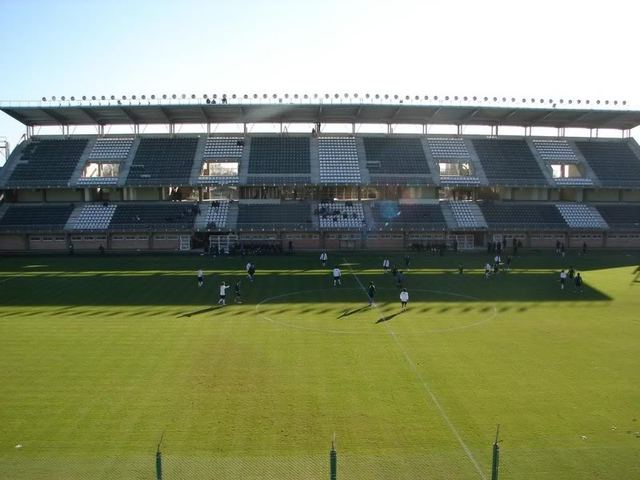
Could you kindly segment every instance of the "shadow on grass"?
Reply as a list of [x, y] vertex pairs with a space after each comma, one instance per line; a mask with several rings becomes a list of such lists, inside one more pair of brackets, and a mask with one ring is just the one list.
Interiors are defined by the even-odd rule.
[[338, 318], [338, 319], [350, 316], [358, 313], [368, 309], [370, 307], [366, 306], [361, 307], [350, 310], [347, 310], [342, 313]]
[[181, 318], [190, 317], [197, 315], [214, 311], [222, 308], [222, 305], [218, 305], [216, 306], [212, 306], [186, 313], [177, 316], [177, 318]]
[[381, 317], [377, 322], [376, 320], [376, 324], [387, 322], [400, 315], [406, 312], [408, 310], [399, 310], [401, 311], [395, 313], [391, 315]]

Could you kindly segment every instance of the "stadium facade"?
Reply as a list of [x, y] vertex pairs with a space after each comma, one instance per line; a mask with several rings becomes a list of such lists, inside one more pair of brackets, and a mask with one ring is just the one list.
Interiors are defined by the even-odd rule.
[[[623, 109], [447, 105], [352, 103], [280, 103], [214, 102], [202, 100], [188, 103], [134, 102], [44, 102], [34, 105], [3, 105], [0, 110], [26, 125], [26, 138], [13, 150], [0, 174], [3, 201], [0, 207], [0, 251], [59, 251], [68, 249], [94, 251], [168, 251], [210, 248], [226, 250], [236, 245], [267, 245], [300, 250], [333, 249], [403, 249], [455, 244], [461, 249], [483, 248], [492, 241], [520, 242], [524, 247], [546, 248], [561, 242], [568, 248], [640, 248], [640, 147], [628, 132], [640, 124], [640, 111]], [[248, 123], [313, 124], [310, 133], [249, 133]], [[387, 133], [356, 133], [358, 124], [384, 124]], [[205, 124], [207, 134], [176, 133], [180, 125]], [[422, 134], [394, 134], [392, 125], [418, 125]], [[428, 134], [431, 125], [455, 125], [456, 134]], [[328, 124], [351, 124], [351, 133], [325, 133]], [[168, 134], [143, 134], [143, 125], [166, 125]], [[96, 135], [71, 135], [74, 126], [95, 126]], [[131, 125], [132, 134], [107, 134], [112, 125]], [[40, 126], [60, 127], [59, 135], [34, 135]], [[500, 135], [500, 128], [507, 126], [523, 127], [523, 135]], [[463, 135], [466, 126], [487, 127], [485, 135]], [[583, 137], [565, 137], [565, 129], [581, 128], [590, 134]], [[599, 129], [619, 130], [619, 138], [597, 138]], [[220, 133], [226, 124], [245, 125], [241, 133]], [[534, 136], [537, 126], [554, 128], [555, 136]]]

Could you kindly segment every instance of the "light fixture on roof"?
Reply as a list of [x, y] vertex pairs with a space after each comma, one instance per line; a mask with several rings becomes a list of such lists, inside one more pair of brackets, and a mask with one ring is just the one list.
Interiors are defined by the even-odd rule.
[[193, 93], [191, 96], [192, 99], [195, 99], [196, 97], [195, 93], [194, 95]]
[[92, 96], [91, 98], [94, 102], [96, 100], [96, 96]]
[[385, 93], [384, 98], [386, 101], [389, 97], [389, 95], [387, 94], [386, 95]]
[[132, 100], [136, 100], [137, 96], [136, 98], [136, 95], [132, 95], [131, 99], [132, 97]]
[[498, 100], [498, 98], [494, 96], [493, 98], [493, 102], [497, 102]]
[[598, 105], [602, 102], [598, 99], [596, 102]]
[[66, 97], [64, 96], [62, 96], [61, 99], [63, 101], [65, 101]]
[[622, 102], [622, 105], [626, 105], [627, 103], [626, 99], [625, 101], [624, 99]]
[[576, 102], [577, 104], [581, 104], [582, 100], [581, 99], [577, 99]]
[[458, 101], [458, 96], [454, 96], [454, 101]]
[[618, 105], [618, 101], [616, 100], [614, 100], [613, 103], [614, 105]]
[[52, 96], [52, 101], [55, 101], [56, 100], [56, 96]]
[[485, 96], [484, 99], [485, 102], [489, 100], [488, 97]]
[[425, 101], [428, 101], [429, 100], [429, 96], [427, 95], [425, 95], [424, 98]]
[[82, 98], [83, 102], [84, 101], [88, 98], [87, 97], [83, 95]]
[[45, 102], [47, 101], [46, 97], [42, 97], [42, 101]]
[[436, 95], [435, 97], [434, 95], [434, 100], [437, 101], [439, 97]]
[[103, 101], [107, 100], [106, 99], [106, 98], [103, 94], [101, 97], [102, 102]]
[[236, 99], [236, 94], [235, 93], [231, 95], [232, 100], [233, 99]]
[[379, 99], [380, 97], [380, 95], [379, 94], [375, 94], [375, 99]]
[[274, 93], [272, 96], [273, 99], [276, 99], [277, 98], [277, 94]]
[[253, 96], [254, 99], [257, 99], [258, 98], [258, 94], [254, 93]]
[[122, 98], [122, 100], [126, 100], [127, 99], [126, 95], [123, 95]]
[[605, 100], [605, 104], [608, 105], [609, 104], [609, 100]]
[[463, 101], [466, 101], [464, 102], [468, 101], [468, 97], [466, 96], [464, 96], [463, 99]]
[[588, 98], [586, 101], [585, 99], [585, 102], [588, 106], [590, 104], [590, 100]]
[[111, 100], [115, 100], [115, 95], [111, 95], [110, 98]]
[[572, 98], [571, 100], [570, 98], [568, 101], [568, 104], [572, 104], [573, 102]]
[[149, 97], [153, 100], [157, 99], [156, 98], [155, 94], [153, 94]]
[[176, 94], [172, 94], [172, 99], [177, 99], [177, 95]]
[[396, 93], [394, 96], [395, 101], [396, 100], [398, 99], [398, 95]]
[[477, 96], [473, 96], [472, 98], [474, 102], [477, 101]]
[[142, 94], [144, 95], [141, 95], [141, 99], [144, 100], [146, 100], [146, 95]]
[[507, 98], [506, 100], [506, 97], [502, 97], [502, 102], [506, 102]]
[[308, 94], [304, 94], [304, 99], [308, 99]]

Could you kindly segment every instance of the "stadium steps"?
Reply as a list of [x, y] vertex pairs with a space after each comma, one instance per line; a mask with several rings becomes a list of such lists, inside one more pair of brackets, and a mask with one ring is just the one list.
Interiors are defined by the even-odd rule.
[[528, 137], [525, 140], [535, 159], [540, 169], [543, 173], [547, 181], [550, 186], [555, 186], [555, 180], [554, 182], [552, 171], [549, 165], [545, 161], [540, 154], [539, 150], [535, 146], [533, 142], [532, 138]]
[[318, 204], [311, 202], [309, 206], [310, 210], [310, 215], [312, 223], [312, 228], [315, 230], [320, 230], [320, 224], [319, 220], [318, 215], [316, 212], [317, 208], [318, 208]]
[[361, 185], [366, 185], [371, 184], [371, 179], [369, 171], [367, 167], [367, 161], [366, 152], [364, 144], [364, 141], [362, 137], [356, 137], [356, 146], [359, 164], [360, 168], [361, 180]]
[[244, 139], [245, 144], [243, 151], [242, 156], [239, 160], [238, 171], [239, 185], [246, 185], [248, 180], [248, 174], [250, 159], [250, 155], [252, 138], [247, 135]]
[[85, 149], [79, 160], [73, 173], [72, 174], [69, 182], [70, 186], [76, 187], [81, 176], [90, 154], [92, 151], [97, 141], [97, 138], [93, 138], [88, 141]]
[[124, 186], [127, 180], [131, 166], [136, 155], [137, 150], [140, 144], [141, 138], [139, 137], [134, 140], [134, 141], [129, 152], [127, 159], [121, 163], [120, 175], [119, 176], [118, 186]]
[[640, 159], [640, 146], [634, 138], [629, 138], [628, 140], [627, 138], [628, 145], [635, 155]]
[[594, 184], [589, 187], [594, 187], [602, 185], [598, 177], [595, 173], [586, 159], [582, 154], [580, 150], [575, 143], [575, 141], [569, 140], [567, 138], [567, 142], [575, 154], [578, 159], [577, 165], [580, 166], [584, 173], [584, 177], [591, 179]]
[[204, 155], [207, 137], [199, 138], [194, 157], [194, 161], [192, 167], [190, 175], [190, 185], [197, 185], [202, 168], [204, 160]]
[[594, 230], [592, 229], [604, 230], [609, 229], [609, 226], [598, 210], [595, 207], [581, 203], [557, 203], [556, 206], [569, 227], [573, 229], [579, 229]]
[[86, 204], [81, 204], [83, 205], [75, 206], [74, 208], [66, 222], [64, 229], [66, 231], [70, 230], [74, 230], [77, 222], [85, 205]]
[[[227, 216], [226, 229], [230, 231], [235, 231], [237, 228], [238, 217], [239, 211], [239, 205], [237, 201], [229, 202], [229, 206]], [[246, 150], [246, 144], [245, 142], [245, 152]]]
[[194, 221], [194, 229], [197, 231], [201, 231], [206, 230], [208, 222], [208, 218], [210, 207], [211, 209], [211, 204], [207, 203], [199, 202], [198, 205], [200, 209], [200, 213], [197, 214]]
[[473, 172], [476, 177], [478, 177], [481, 186], [488, 186], [490, 182], [489, 181], [480, 161], [477, 153], [470, 138], [464, 138], [464, 142], [471, 159], [470, 163], [471, 163]]
[[8, 209], [9, 208], [9, 204], [5, 203], [1, 205], [0, 206], [0, 221]]
[[12, 174], [19, 162], [22, 156], [22, 153], [28, 141], [23, 141], [15, 147], [6, 162], [2, 169], [2, 173], [0, 176], [0, 186], [3, 186], [8, 178], [10, 178]]
[[448, 202], [441, 202], [440, 205], [448, 229], [453, 230], [458, 229], [458, 224], [456, 220], [455, 216]]
[[364, 215], [364, 217], [367, 229], [369, 230], [374, 226], [375, 222], [374, 216], [369, 202], [363, 202], [362, 204]]
[[427, 163], [431, 172], [432, 178], [432, 182], [437, 185], [441, 184], [440, 183], [440, 173], [439, 162], [434, 158], [430, 149], [426, 138], [419, 139], [420, 140], [424, 153]]
[[320, 185], [319, 152], [319, 143], [317, 137], [314, 136], [310, 138], [310, 171], [311, 183], [315, 185]]

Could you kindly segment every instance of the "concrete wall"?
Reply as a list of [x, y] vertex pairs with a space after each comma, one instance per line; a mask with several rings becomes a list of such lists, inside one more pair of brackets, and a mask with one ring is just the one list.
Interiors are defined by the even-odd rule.
[[378, 249], [383, 250], [387, 249], [394, 250], [402, 250], [404, 247], [404, 235], [396, 233], [373, 233], [368, 235], [365, 248], [370, 249]]
[[640, 248], [640, 233], [610, 233], [607, 235], [606, 246], [610, 248]]
[[640, 202], [640, 191], [630, 190], [624, 190], [622, 193], [622, 200], [626, 202]]
[[43, 235], [38, 234], [29, 236], [29, 246], [30, 250], [39, 251], [62, 251], [67, 250], [67, 243], [64, 234], [45, 234]]
[[569, 248], [577, 249], [581, 249], [586, 242], [588, 248], [601, 248], [605, 246], [605, 238], [603, 233], [590, 233], [587, 232], [583, 233], [573, 233], [569, 235]]
[[40, 202], [44, 201], [44, 194], [43, 190], [17, 190], [17, 202]]
[[49, 202], [84, 202], [84, 191], [80, 189], [81, 190], [69, 189], [51, 189], [46, 191], [46, 200]]
[[0, 251], [21, 251], [26, 249], [26, 240], [25, 235], [0, 235]]
[[606, 189], [598, 190], [588, 189], [584, 191], [584, 201], [587, 202], [612, 201], [619, 201], [619, 194], [617, 190]]
[[149, 250], [149, 235], [145, 234], [138, 234], [134, 233], [128, 234], [123, 234], [119, 233], [111, 235], [111, 244], [110, 248], [114, 250]]

